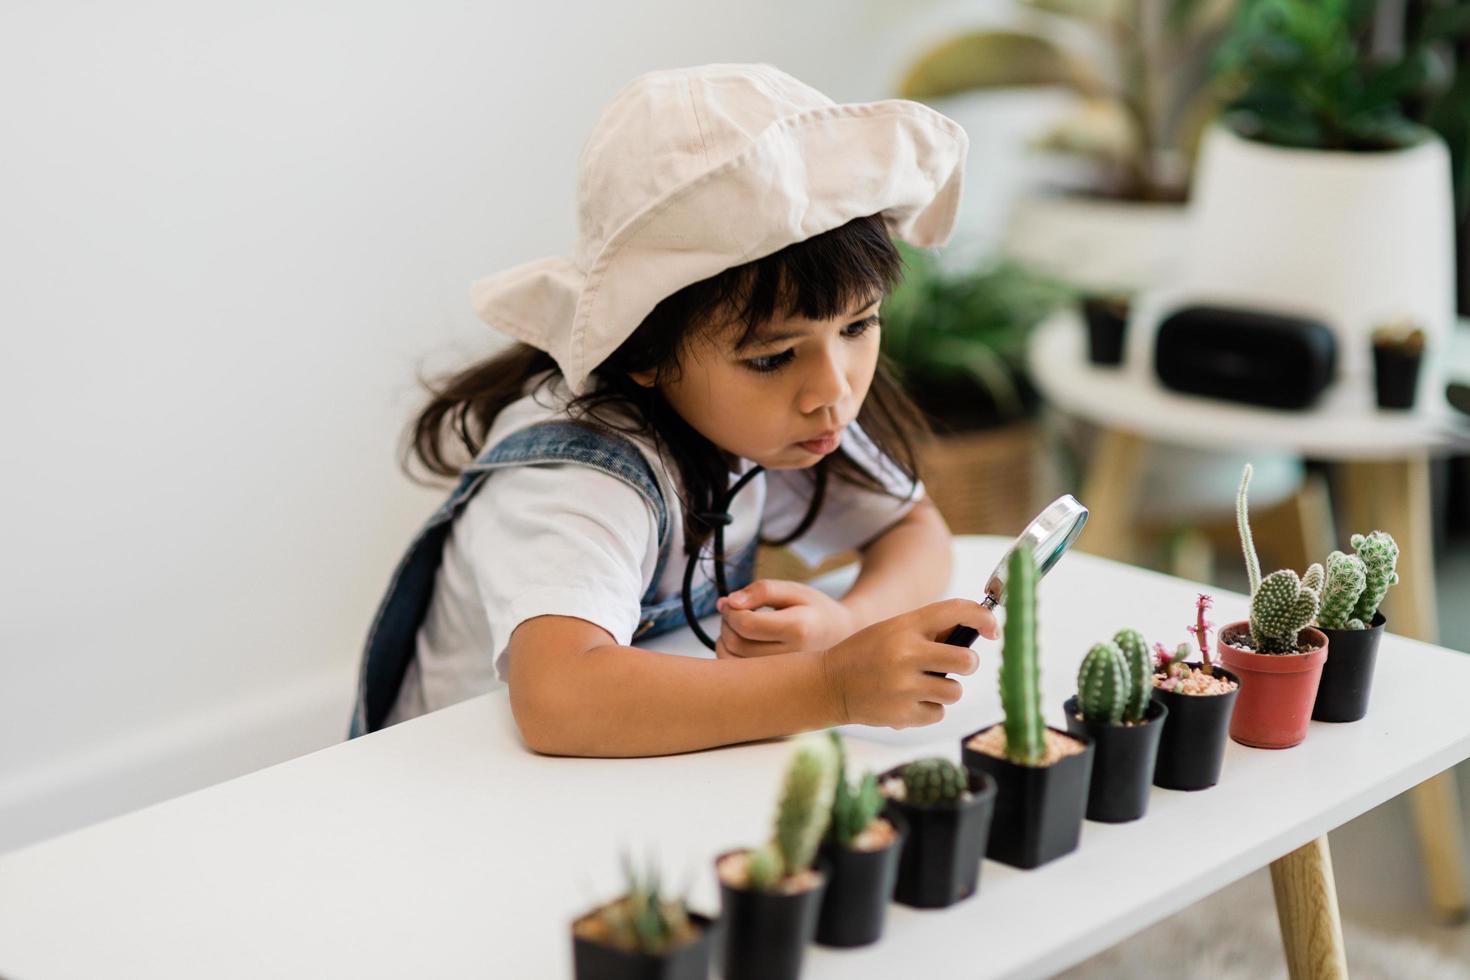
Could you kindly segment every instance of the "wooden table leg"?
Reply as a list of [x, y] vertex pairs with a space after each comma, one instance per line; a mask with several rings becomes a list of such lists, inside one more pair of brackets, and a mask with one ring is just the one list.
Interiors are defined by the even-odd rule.
[[1099, 440], [1088, 467], [1080, 502], [1090, 510], [1087, 526], [1077, 543], [1078, 550], [1103, 557], [1128, 563], [1134, 553], [1134, 524], [1135, 504], [1147, 443], [1142, 437], [1122, 430], [1102, 428], [1099, 433]]
[[1348, 975], [1334, 881], [1327, 838], [1322, 836], [1271, 863], [1270, 870], [1280, 928], [1291, 980], [1346, 980]]
[[[1420, 455], [1402, 460], [1386, 462], [1358, 462], [1344, 465], [1348, 526], [1355, 534], [1377, 529], [1391, 533], [1402, 549], [1399, 565], [1400, 584], [1389, 590], [1383, 609], [1391, 632], [1434, 643], [1438, 634], [1434, 571], [1431, 500], [1427, 457]], [[1430, 900], [1441, 918], [1449, 922], [1464, 922], [1470, 912], [1465, 880], [1464, 820], [1453, 770], [1445, 771], [1409, 791]]]

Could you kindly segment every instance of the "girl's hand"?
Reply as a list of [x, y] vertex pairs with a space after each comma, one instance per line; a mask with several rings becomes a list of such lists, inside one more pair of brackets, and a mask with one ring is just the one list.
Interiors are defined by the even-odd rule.
[[820, 590], [802, 583], [775, 579], [761, 579], [719, 600], [716, 605], [723, 617], [716, 653], [721, 656], [752, 657], [806, 650], [825, 649], [850, 636], [859, 625], [852, 610]]
[[837, 716], [845, 723], [880, 725], [897, 729], [931, 724], [944, 718], [944, 706], [958, 702], [963, 690], [959, 682], [949, 677], [935, 676], [929, 671], [967, 675], [977, 670], [979, 659], [974, 650], [941, 642], [958, 625], [968, 625], [992, 641], [999, 635], [996, 621], [991, 612], [979, 603], [965, 599], [947, 599], [871, 625], [824, 652], [825, 669]]

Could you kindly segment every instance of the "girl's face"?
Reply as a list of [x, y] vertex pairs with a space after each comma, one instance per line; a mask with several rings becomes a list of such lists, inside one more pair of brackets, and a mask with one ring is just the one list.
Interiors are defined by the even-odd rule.
[[[881, 295], [842, 318], [820, 321], [800, 317], [772, 318], [743, 350], [734, 349], [742, 330], [735, 326], [706, 334], [683, 348], [676, 379], [662, 383], [663, 395], [684, 420], [721, 449], [774, 470], [810, 467], [841, 444], [842, 430], [856, 417], [873, 378], [879, 354]], [[652, 372], [640, 372], [633, 377], [645, 386], [653, 383]]]

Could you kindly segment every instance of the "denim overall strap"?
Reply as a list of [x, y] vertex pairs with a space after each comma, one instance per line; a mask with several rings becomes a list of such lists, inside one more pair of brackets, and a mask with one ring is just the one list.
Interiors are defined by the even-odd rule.
[[658, 570], [643, 600], [650, 603], [665, 564], [669, 535], [668, 512], [654, 472], [641, 451], [627, 438], [613, 431], [571, 421], [552, 421], [520, 429], [486, 451], [466, 467], [456, 487], [419, 530], [396, 569], [370, 629], [361, 662], [356, 703], [348, 738], [378, 730], [392, 709], [408, 667], [415, 656], [418, 630], [428, 611], [444, 545], [454, 519], [496, 468], [549, 463], [575, 463], [594, 467], [634, 487], [654, 508], [657, 516]]

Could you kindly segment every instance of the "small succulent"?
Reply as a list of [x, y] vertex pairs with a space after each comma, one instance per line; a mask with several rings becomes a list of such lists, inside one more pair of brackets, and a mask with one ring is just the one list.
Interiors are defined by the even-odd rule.
[[[1194, 635], [1200, 652], [1202, 666], [1208, 673], [1213, 669], [1209, 650], [1209, 634], [1215, 625], [1206, 620], [1206, 613], [1212, 606], [1213, 600], [1210, 595], [1201, 593], [1197, 595], [1196, 623], [1185, 628]], [[1187, 646], [1181, 644], [1180, 649], [1187, 651]]]
[[1045, 755], [1045, 727], [1042, 720], [1039, 669], [1036, 635], [1036, 563], [1029, 549], [1015, 548], [1009, 555], [1002, 664], [999, 672], [1007, 757], [1018, 764], [1037, 764]]
[[1247, 490], [1252, 471], [1250, 464], [1245, 464], [1237, 498], [1237, 521], [1252, 592], [1249, 623], [1251, 645], [1255, 651], [1263, 653], [1296, 653], [1298, 633], [1316, 619], [1325, 575], [1321, 565], [1312, 565], [1303, 577], [1289, 569], [1278, 570], [1262, 579], [1248, 520]]
[[1371, 623], [1389, 587], [1399, 582], [1396, 566], [1399, 555], [1399, 547], [1391, 535], [1381, 531], [1375, 531], [1368, 535], [1356, 534], [1351, 536], [1350, 543], [1363, 563], [1366, 577], [1365, 588], [1354, 610], [1353, 617], [1365, 626]]
[[1361, 628], [1362, 622], [1355, 618], [1354, 611], [1366, 586], [1366, 569], [1362, 560], [1356, 555], [1350, 555], [1334, 550], [1328, 557], [1326, 564], [1325, 581], [1318, 618], [1318, 625], [1325, 628], [1336, 629]]
[[856, 787], [847, 782], [846, 761], [841, 735], [833, 729], [830, 733], [838, 758], [838, 775], [833, 799], [831, 820], [828, 835], [833, 842], [844, 848], [850, 848], [854, 839], [870, 825], [883, 807], [884, 801], [875, 773], [866, 772]]
[[962, 799], [968, 790], [968, 780], [963, 770], [955, 763], [940, 756], [913, 761], [906, 765], [901, 772], [906, 802], [912, 806], [927, 807], [956, 802]]
[[1129, 697], [1129, 668], [1122, 651], [1116, 643], [1106, 641], [1095, 644], [1084, 658], [1077, 678], [1078, 704], [1083, 718], [1091, 722], [1112, 725], [1122, 724], [1124, 709]]
[[623, 861], [626, 889], [620, 898], [604, 906], [595, 913], [607, 944], [626, 950], [658, 955], [683, 939], [692, 928], [684, 898], [665, 898], [657, 870], [651, 866], [641, 873], [635, 868], [631, 859], [625, 856]]
[[757, 890], [771, 890], [783, 878], [809, 869], [830, 820], [838, 775], [838, 759], [831, 740], [823, 735], [808, 735], [797, 739], [797, 747], [787, 767], [772, 839], [768, 844], [749, 852], [748, 874], [751, 887]]
[[1138, 630], [1124, 628], [1118, 631], [1113, 637], [1113, 641], [1123, 653], [1129, 671], [1129, 695], [1124, 705], [1123, 720], [1127, 722], [1138, 722], [1144, 720], [1151, 701], [1153, 665], [1150, 651], [1146, 640]]

